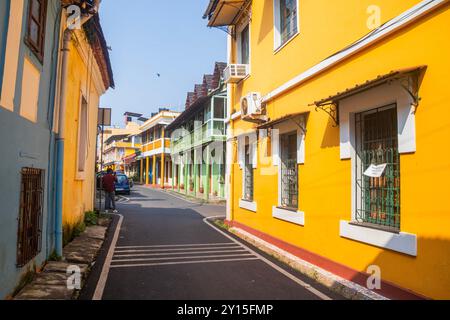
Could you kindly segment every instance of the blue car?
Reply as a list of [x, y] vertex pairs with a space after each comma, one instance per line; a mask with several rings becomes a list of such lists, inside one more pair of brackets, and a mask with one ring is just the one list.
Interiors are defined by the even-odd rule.
[[124, 174], [116, 174], [117, 180], [117, 181], [115, 184], [116, 194], [121, 194], [130, 195], [131, 191], [131, 188], [130, 183], [128, 177]]

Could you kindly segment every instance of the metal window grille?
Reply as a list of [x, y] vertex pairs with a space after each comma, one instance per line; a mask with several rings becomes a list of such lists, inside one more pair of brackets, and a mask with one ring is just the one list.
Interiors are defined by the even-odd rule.
[[281, 206], [297, 210], [298, 208], [298, 175], [297, 152], [297, 133], [282, 135], [281, 140]]
[[23, 168], [21, 172], [21, 184], [20, 207], [18, 223], [17, 263], [17, 267], [23, 267], [29, 262], [41, 251], [42, 219], [44, 188], [44, 171], [39, 169], [29, 168]]
[[[400, 156], [398, 151], [397, 116], [396, 105], [391, 105], [386, 107], [377, 109], [362, 113], [356, 115], [356, 136], [357, 152], [358, 156], [356, 168], [357, 179], [356, 183], [358, 193], [356, 219], [359, 222], [394, 231], [400, 231]], [[382, 165], [386, 163], [386, 168], [383, 174], [380, 178], [369, 177], [364, 174], [371, 165]]]
[[250, 145], [246, 143], [245, 150], [245, 165], [244, 196], [244, 200], [251, 201], [253, 201], [254, 195], [254, 172], [251, 155], [250, 152]]

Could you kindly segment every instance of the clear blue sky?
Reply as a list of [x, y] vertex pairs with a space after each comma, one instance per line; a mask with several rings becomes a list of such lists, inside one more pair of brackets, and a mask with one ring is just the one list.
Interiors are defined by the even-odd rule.
[[[181, 111], [184, 107], [187, 92], [192, 90], [195, 84], [202, 82], [204, 74], [213, 72], [214, 61], [226, 61], [226, 33], [220, 30], [208, 28], [202, 17], [209, 0], [173, 0], [167, 1], [145, 0], [119, 1], [115, 0], [103, 0], [100, 13], [102, 25], [108, 44], [112, 49], [111, 55], [116, 87], [115, 91], [111, 89], [102, 97], [101, 106], [113, 108], [113, 124], [123, 125], [123, 112], [128, 111], [142, 113], [148, 116], [159, 108], [169, 106]], [[160, 78], [156, 77], [158, 73], [162, 74]]]

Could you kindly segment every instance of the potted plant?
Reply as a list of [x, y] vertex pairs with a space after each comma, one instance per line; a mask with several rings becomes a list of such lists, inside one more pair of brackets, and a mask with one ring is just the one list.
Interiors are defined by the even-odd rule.
[[183, 190], [184, 190], [185, 187], [184, 184], [180, 184], [180, 189]]
[[189, 188], [190, 192], [193, 192], [194, 190], [194, 181], [191, 179], [190, 178], [189, 184]]
[[199, 191], [202, 195], [204, 192], [204, 187], [202, 186], [200, 186]]

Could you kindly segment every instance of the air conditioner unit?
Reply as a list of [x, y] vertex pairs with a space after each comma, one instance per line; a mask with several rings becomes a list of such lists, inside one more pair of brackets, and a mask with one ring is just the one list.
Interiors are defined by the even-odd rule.
[[230, 64], [225, 68], [224, 73], [224, 79], [225, 83], [236, 83], [242, 80], [248, 76], [249, 72], [249, 65], [245, 64]]
[[261, 94], [256, 92], [252, 92], [241, 98], [241, 118], [244, 120], [252, 120], [260, 116], [261, 116]]

